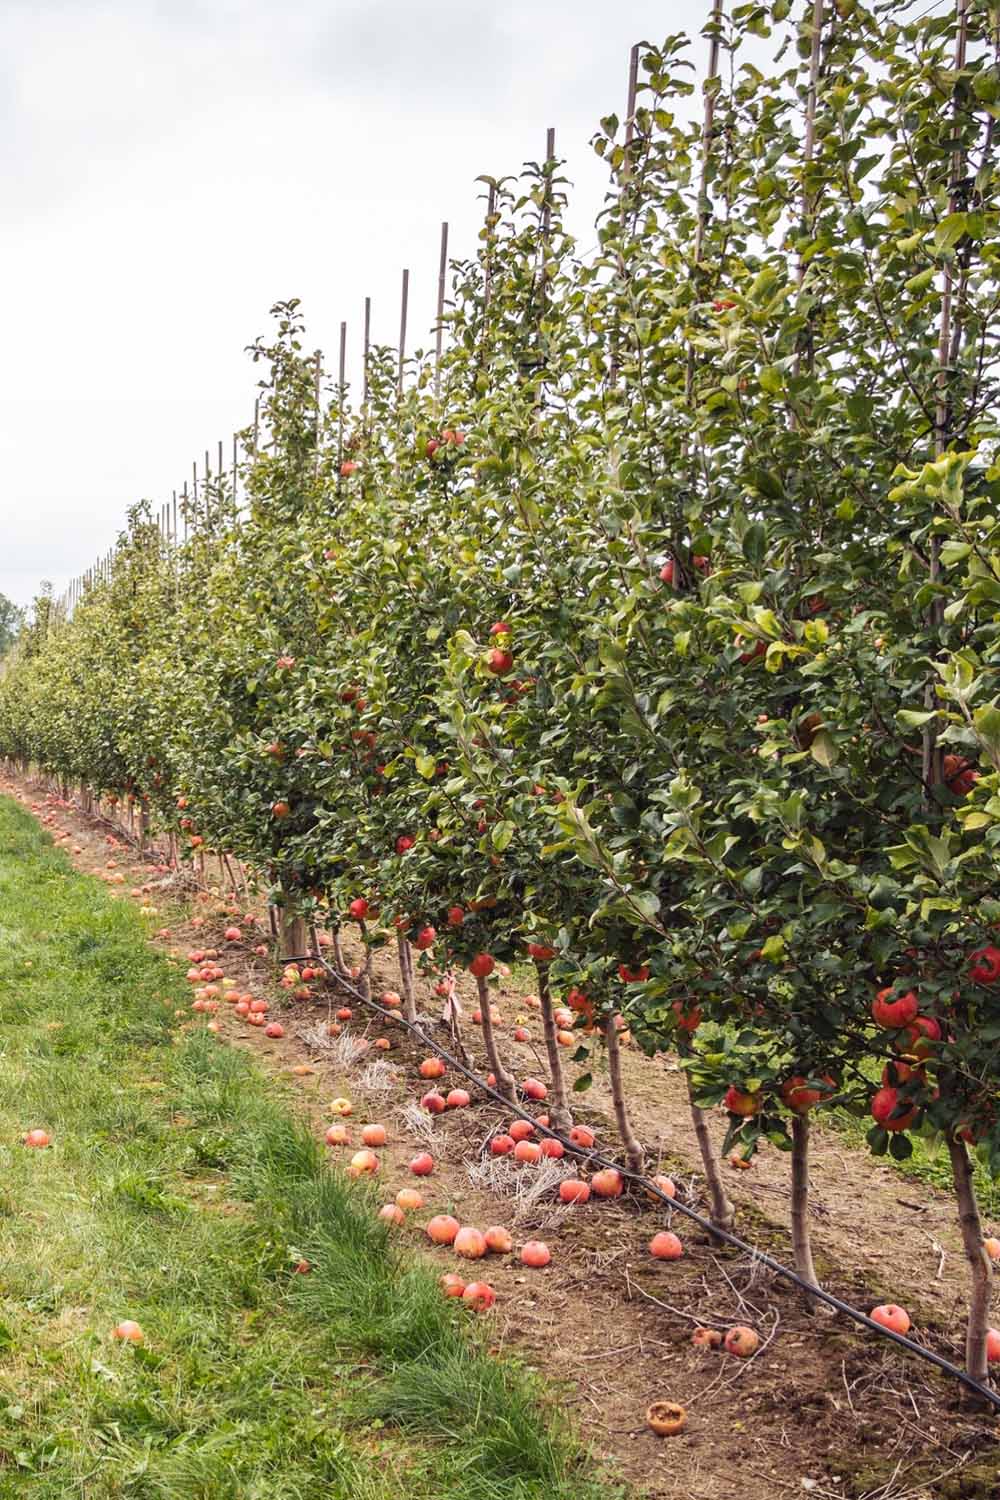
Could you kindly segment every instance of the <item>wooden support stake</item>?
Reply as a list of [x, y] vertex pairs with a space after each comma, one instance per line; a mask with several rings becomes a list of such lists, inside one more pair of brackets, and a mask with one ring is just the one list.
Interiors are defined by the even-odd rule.
[[315, 413], [314, 434], [315, 456], [315, 470], [319, 469], [322, 420], [321, 399], [322, 359], [322, 351], [317, 349], [314, 354], [314, 397]]
[[402, 273], [401, 302], [397, 381], [397, 397], [402, 395], [408, 306], [409, 288], [409, 269], [404, 269]]
[[371, 298], [366, 296], [364, 304], [364, 343], [363, 366], [363, 405], [366, 421], [369, 396], [369, 362], [371, 311]]
[[435, 373], [435, 402], [440, 403], [441, 363], [443, 347], [443, 322], [448, 260], [448, 235], [449, 227], [447, 222], [442, 222], [440, 245], [437, 304]]
[[[939, 459], [946, 450], [950, 437], [950, 405], [948, 395], [948, 373], [952, 357], [953, 272], [951, 261], [945, 261], [943, 272], [936, 378], [936, 397], [934, 421], [934, 456]], [[922, 732], [922, 775], [925, 801], [930, 801], [932, 787], [943, 780], [943, 757], [938, 738], [936, 721], [932, 720]], [[957, 77], [965, 68], [967, 48], [969, 0], [956, 0], [957, 27], [954, 56], [954, 72]], [[957, 186], [965, 175], [965, 161], [961, 147], [956, 144], [951, 163], [948, 215], [955, 213], [958, 207]], [[940, 579], [940, 536], [934, 535], [930, 542], [929, 582], [934, 586]], [[934, 599], [929, 608], [929, 625], [939, 633], [944, 617], [942, 599]], [[936, 704], [936, 674], [932, 672], [924, 689], [924, 705], [929, 712]], [[956, 85], [952, 106], [953, 128], [957, 140], [960, 126], [960, 104]]]
[[346, 392], [346, 359], [347, 325], [346, 321], [341, 321], [340, 328], [338, 374], [338, 448], [337, 459], [338, 471], [343, 460], [344, 442], [344, 408]]

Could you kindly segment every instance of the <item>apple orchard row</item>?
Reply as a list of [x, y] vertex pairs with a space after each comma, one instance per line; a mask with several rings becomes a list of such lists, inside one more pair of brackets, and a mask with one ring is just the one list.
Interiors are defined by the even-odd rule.
[[[281, 916], [285, 956], [305, 955], [313, 925], [334, 937], [348, 925], [372, 955], [395, 952], [405, 1013], [413, 1016], [421, 975], [441, 1000], [449, 1046], [483, 1061], [506, 1099], [517, 1090], [489, 1002], [497, 965], [532, 964], [543, 1025], [551, 1118], [562, 1133], [595, 1070], [607, 1070], [625, 1162], [644, 1165], [623, 1082], [622, 1045], [679, 1056], [714, 1222], [733, 1221], [707, 1112], [726, 1107], [726, 1152], [748, 1161], [762, 1139], [790, 1153], [790, 1234], [799, 1275], [813, 1281], [808, 1196], [810, 1120], [833, 1105], [867, 1120], [871, 1151], [905, 1160], [918, 1140], [940, 1142], [951, 1166], [971, 1284], [966, 1366], [985, 1379], [992, 1279], [974, 1177], [999, 1174], [1000, 904], [993, 853], [1000, 834], [1000, 522], [990, 409], [1000, 364], [997, 262], [986, 230], [998, 208], [991, 119], [992, 39], [985, 12], [909, 18], [905, 6], [822, 10], [818, 70], [810, 4], [783, 16], [722, 18], [718, 39], [738, 64], [719, 68], [704, 120], [690, 122], [684, 38], [645, 51], [631, 128], [606, 115], [593, 141], [610, 172], [595, 248], [583, 252], [563, 223], [565, 181], [555, 160], [486, 183], [487, 211], [474, 254], [454, 264], [441, 361], [374, 348], [354, 389], [317, 385], [297, 302], [277, 304], [275, 333], [252, 347], [261, 374], [261, 428], [245, 433], [239, 500], [218, 477], [189, 505], [187, 541], [165, 537], [141, 506], [69, 620], [43, 596], [0, 681], [0, 753], [125, 805], [189, 857], [220, 850], [256, 874]], [[771, 70], [738, 66], [749, 28], [791, 48]], [[449, 996], [460, 974], [476, 987], [481, 1021], [471, 1038]]]

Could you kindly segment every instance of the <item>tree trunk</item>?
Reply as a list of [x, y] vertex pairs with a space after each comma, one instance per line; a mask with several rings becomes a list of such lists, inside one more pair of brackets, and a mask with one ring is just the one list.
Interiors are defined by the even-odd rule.
[[645, 1164], [645, 1152], [633, 1132], [626, 1107], [621, 1069], [620, 1047], [616, 1023], [618, 1012], [612, 1012], [607, 1018], [604, 1031], [609, 1065], [609, 1079], [616, 1122], [620, 1137], [625, 1148], [628, 1165], [634, 1172], [642, 1172]]
[[442, 1023], [448, 1026], [453, 1050], [463, 1064], [470, 1070], [474, 1070], [474, 1060], [469, 1053], [463, 1039], [460, 1022], [461, 1007], [456, 995], [454, 978], [449, 976], [448, 981], [449, 987], [441, 1019]]
[[553, 1128], [561, 1134], [567, 1134], [572, 1127], [573, 1122], [567, 1094], [559, 1044], [557, 1040], [551, 993], [549, 988], [547, 963], [536, 963], [544, 1039], [549, 1062], [552, 1090], [550, 1117]]
[[808, 1217], [809, 1187], [809, 1155], [810, 1123], [807, 1113], [795, 1113], [792, 1122], [792, 1159], [791, 1228], [795, 1271], [811, 1285], [818, 1286], [812, 1255], [810, 1227]]
[[304, 920], [292, 907], [284, 906], [281, 910], [281, 921], [280, 942], [282, 959], [303, 956], [306, 944], [306, 925]]
[[982, 1226], [973, 1184], [972, 1167], [966, 1146], [961, 1140], [950, 1137], [948, 1144], [964, 1249], [970, 1266], [972, 1287], [969, 1303], [966, 1343], [966, 1368], [969, 1375], [983, 1383], [988, 1380], [987, 1339], [992, 1273], [990, 1260], [984, 1247]]
[[492, 1022], [490, 993], [487, 981], [484, 977], [477, 977], [477, 987], [481, 1013], [484, 1045], [490, 1067], [495, 1076], [497, 1091], [512, 1104], [516, 1104], [515, 1082], [513, 1077], [502, 1062], [498, 1051]]
[[403, 1017], [413, 1025], [417, 1020], [412, 955], [408, 941], [404, 933], [399, 932], [397, 936], [398, 955], [403, 995]]
[[342, 977], [347, 975], [347, 967], [342, 948], [339, 928], [333, 930], [332, 941], [335, 967]]
[[728, 1231], [732, 1231], [734, 1220], [734, 1208], [725, 1191], [720, 1168], [720, 1164], [712, 1145], [704, 1112], [694, 1101], [690, 1076], [686, 1074], [691, 1117], [703, 1165], [710, 1203], [710, 1218], [718, 1228]]

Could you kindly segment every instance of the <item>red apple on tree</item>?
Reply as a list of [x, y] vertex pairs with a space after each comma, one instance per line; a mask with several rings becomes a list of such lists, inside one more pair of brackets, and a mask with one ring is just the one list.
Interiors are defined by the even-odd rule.
[[878, 991], [870, 1011], [877, 1024], [886, 1029], [901, 1029], [909, 1025], [917, 1015], [919, 1008], [918, 998], [914, 991], [909, 991], [893, 999], [893, 990], [891, 986]]

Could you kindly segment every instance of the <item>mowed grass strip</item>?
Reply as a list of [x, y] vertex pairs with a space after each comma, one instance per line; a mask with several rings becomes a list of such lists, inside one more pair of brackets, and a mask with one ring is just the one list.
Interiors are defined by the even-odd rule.
[[[373, 1190], [344, 1181], [297, 1122], [279, 1085], [206, 1032], [177, 1034], [174, 1008], [189, 999], [173, 968], [148, 947], [139, 915], [72, 868], [35, 822], [12, 802], [0, 798], [0, 1495], [56, 1500], [133, 1497], [137, 1500], [399, 1500], [431, 1494], [446, 1500], [589, 1500], [620, 1493], [595, 1471], [536, 1378], [517, 1363], [488, 1354], [489, 1326], [443, 1298], [432, 1272], [397, 1248], [375, 1213]], [[125, 1317], [142, 1325], [143, 1345], [116, 1344], [111, 1331]], [[27, 1149], [20, 1138], [33, 1127], [51, 1133], [49, 1149]], [[300, 1257], [311, 1262], [310, 1274], [294, 1274]]]

